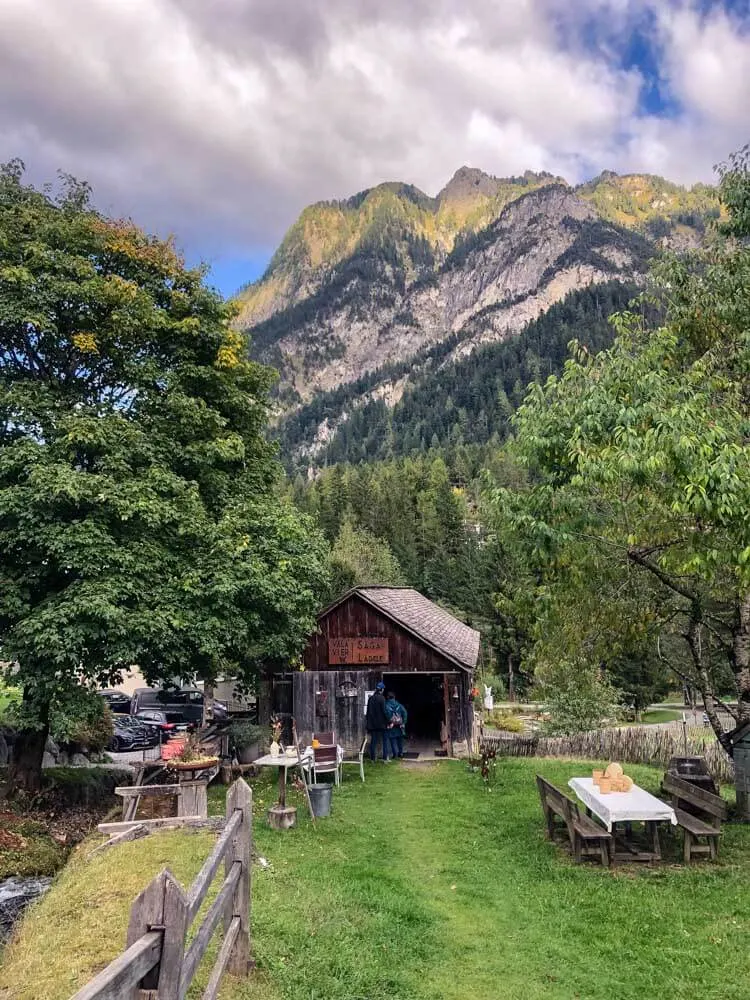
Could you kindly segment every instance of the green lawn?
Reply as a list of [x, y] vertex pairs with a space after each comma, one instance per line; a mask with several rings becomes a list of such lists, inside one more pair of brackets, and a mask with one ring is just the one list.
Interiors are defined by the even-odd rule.
[[641, 719], [641, 724], [646, 724], [667, 723], [682, 720], [682, 711], [663, 708], [658, 709], [650, 709], [643, 712]]
[[[259, 971], [247, 982], [227, 980], [221, 1000], [627, 1000], [649, 996], [691, 997], [706, 1000], [750, 994], [750, 951], [747, 947], [747, 887], [750, 882], [750, 829], [731, 825], [725, 830], [720, 861], [717, 865], [632, 867], [607, 871], [593, 865], [576, 867], [563, 851], [546, 842], [533, 778], [537, 769], [559, 785], [588, 769], [579, 763], [512, 759], [498, 762], [496, 788], [486, 792], [478, 775], [455, 761], [426, 766], [370, 766], [364, 786], [350, 773], [334, 799], [334, 815], [313, 828], [304, 816], [295, 830], [279, 834], [267, 828], [261, 814], [274, 796], [267, 782], [256, 786], [256, 851], [271, 862], [269, 870], [255, 869], [253, 903], [254, 951]], [[73, 919], [88, 886], [102, 904], [102, 881], [117, 882], [116, 867], [131, 867], [139, 852], [152, 852], [154, 872], [165, 856], [186, 881], [201, 862], [204, 834], [156, 835], [107, 853], [88, 874], [80, 859], [30, 916], [0, 975], [0, 997], [17, 1000], [43, 995], [49, 1000], [65, 1000], [72, 990], [56, 989], [30, 967], [32, 932]], [[133, 886], [130, 877], [126, 893], [118, 893], [118, 911], [96, 919], [109, 949], [116, 951], [117, 933], [109, 932]], [[36, 962], [72, 963], [64, 927], [55, 930], [55, 959], [46, 947]], [[659, 773], [634, 766], [626, 770], [656, 792]], [[213, 789], [210, 805], [220, 813], [223, 789]], [[666, 847], [676, 862], [679, 843], [670, 836]], [[169, 836], [169, 844], [159, 851], [154, 845]]]

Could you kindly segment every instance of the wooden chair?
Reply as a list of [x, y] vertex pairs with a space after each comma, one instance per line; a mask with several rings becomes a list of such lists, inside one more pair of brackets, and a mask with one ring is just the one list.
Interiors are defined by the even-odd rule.
[[319, 774], [333, 773], [336, 786], [340, 783], [340, 767], [338, 759], [338, 749], [336, 745], [330, 746], [321, 746], [317, 748], [313, 748], [313, 758], [311, 768], [313, 784], [317, 783], [317, 778]]
[[670, 797], [679, 825], [684, 831], [683, 855], [685, 864], [690, 864], [693, 857], [709, 855], [712, 861], [718, 857], [719, 838], [721, 834], [721, 822], [727, 818], [727, 806], [721, 797], [691, 783], [674, 773], [667, 771], [662, 782], [662, 790]]
[[367, 735], [365, 735], [359, 748], [350, 750], [345, 749], [343, 759], [340, 764], [343, 778], [343, 766], [350, 765], [358, 765], [359, 767], [361, 780], [364, 784], [365, 778], [364, 759], [368, 741]]
[[312, 737], [313, 740], [317, 739], [321, 746], [327, 746], [325, 747], [336, 746], [335, 731], [328, 731], [326, 732], [317, 733], [313, 732]]
[[[613, 837], [587, 815], [581, 815], [577, 804], [561, 791], [541, 776], [537, 775], [536, 780], [547, 828], [547, 836], [552, 840], [564, 829], [567, 833], [573, 855], [576, 863], [581, 863], [584, 858], [597, 857], [605, 867], [609, 867], [613, 853]], [[556, 817], [562, 820], [562, 827], [555, 824]]]

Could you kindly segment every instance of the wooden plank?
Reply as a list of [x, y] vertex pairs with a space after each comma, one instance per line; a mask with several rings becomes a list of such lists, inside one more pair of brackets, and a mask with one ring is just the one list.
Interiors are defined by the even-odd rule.
[[206, 817], [208, 813], [207, 804], [207, 780], [182, 782], [178, 803], [178, 815], [197, 815]]
[[152, 785], [130, 786], [121, 786], [114, 789], [114, 793], [119, 796], [126, 798], [134, 796], [145, 797], [164, 795], [175, 795], [180, 793], [180, 784], [170, 784], [168, 785]]
[[227, 929], [219, 953], [208, 983], [203, 995], [203, 1000], [216, 1000], [222, 977], [228, 963], [236, 940], [241, 928], [241, 922], [239, 917], [233, 917]]
[[200, 908], [207, 892], [226, 853], [242, 821], [242, 813], [236, 809], [228, 820], [220, 837], [192, 884], [187, 894], [190, 919], [192, 921]]
[[97, 829], [103, 833], [117, 833], [130, 828], [134, 825], [141, 825], [150, 830], [154, 829], [185, 826], [192, 826], [211, 825], [211, 820], [200, 816], [182, 816], [151, 819], [143, 819], [131, 821], [118, 821], [98, 824]]
[[138, 839], [148, 835], [148, 829], [141, 823], [136, 823], [120, 833], [115, 835], [105, 842], [94, 849], [87, 855], [87, 859], [104, 852], [110, 848], [120, 844]]
[[183, 965], [187, 932], [190, 921], [188, 910], [188, 899], [182, 888], [169, 870], [165, 871], [164, 922], [164, 934], [158, 984], [158, 1000], [182, 1000], [181, 985], [181, 974]]
[[231, 811], [239, 811], [242, 815], [242, 823], [231, 843], [231, 849], [226, 853], [225, 864], [228, 876], [231, 866], [239, 862], [242, 876], [233, 897], [232, 908], [225, 921], [225, 934], [231, 918], [238, 917], [240, 921], [240, 930], [237, 936], [229, 964], [229, 971], [236, 976], [246, 976], [251, 964], [250, 926], [251, 914], [252, 846], [252, 793], [250, 787], [240, 778], [231, 788], [227, 797], [226, 809], [228, 817]]
[[219, 892], [210, 907], [203, 922], [194, 937], [184, 957], [180, 983], [180, 997], [184, 997], [188, 990], [209, 943], [221, 919], [232, 900], [236, 887], [240, 880], [242, 873], [242, 867], [240, 863], [234, 863]]
[[130, 797], [124, 804], [123, 813], [123, 821], [129, 822], [135, 819], [140, 803], [140, 796]]
[[[129, 949], [140, 937], [154, 929], [163, 927], [164, 897], [166, 875], [162, 870], [136, 898], [131, 907], [126, 940], [126, 944]], [[145, 974], [140, 985], [143, 990], [154, 989], [158, 986], [158, 964]], [[118, 996], [125, 1000], [136, 1000], [141, 994], [139, 988], [123, 990]]]
[[144, 934], [86, 985], [73, 996], [70, 1000], [122, 1000], [126, 997], [132, 997], [138, 984], [150, 970], [159, 964], [162, 945], [162, 935], [157, 930]]
[[699, 818], [676, 807], [675, 814], [680, 826], [697, 836], [720, 836], [720, 828], [712, 826]]
[[708, 791], [685, 780], [672, 772], [667, 771], [665, 775], [662, 784], [665, 791], [704, 810], [720, 819], [727, 819], [727, 809], [726, 804], [722, 798]]

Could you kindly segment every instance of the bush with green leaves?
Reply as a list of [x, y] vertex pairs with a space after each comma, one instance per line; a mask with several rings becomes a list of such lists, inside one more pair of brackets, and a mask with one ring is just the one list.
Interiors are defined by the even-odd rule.
[[264, 740], [267, 733], [266, 727], [257, 725], [246, 719], [236, 719], [232, 721], [229, 729], [230, 737], [234, 746], [240, 749], [249, 747]]
[[525, 728], [519, 716], [510, 711], [504, 710], [494, 710], [489, 717], [489, 724], [496, 729], [513, 733], [523, 733]]
[[113, 720], [111, 711], [105, 701], [96, 693], [81, 690], [67, 698], [53, 710], [50, 722], [50, 734], [57, 743], [79, 747], [84, 751], [100, 752], [106, 747], [113, 735]]

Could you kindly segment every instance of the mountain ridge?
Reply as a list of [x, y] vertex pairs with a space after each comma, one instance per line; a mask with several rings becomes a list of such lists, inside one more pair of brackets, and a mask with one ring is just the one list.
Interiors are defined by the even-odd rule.
[[238, 325], [250, 331], [253, 356], [280, 369], [277, 402], [280, 417], [341, 386], [349, 386], [389, 365], [403, 370], [397, 385], [383, 380], [366, 390], [394, 406], [413, 380], [409, 368], [426, 352], [450, 340], [449, 359], [458, 360], [484, 345], [510, 338], [573, 291], [614, 280], [637, 286], [658, 248], [698, 246], [708, 223], [720, 214], [715, 189], [701, 184], [688, 189], [652, 175], [619, 175], [607, 171], [577, 187], [551, 174], [527, 172], [520, 177], [497, 178], [471, 167], [460, 167], [433, 199], [412, 185], [389, 182], [339, 201], [309, 205], [285, 235], [264, 276], [238, 296]]

